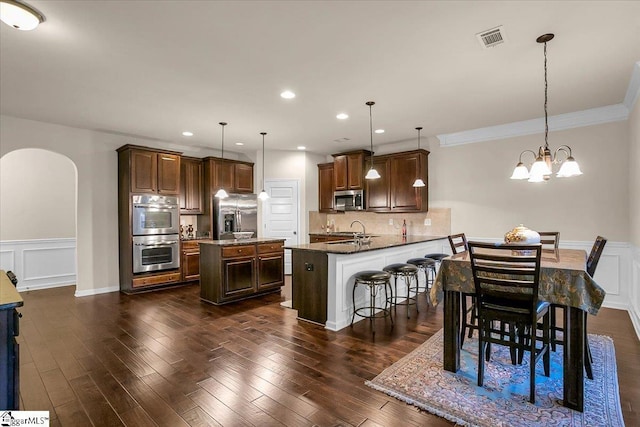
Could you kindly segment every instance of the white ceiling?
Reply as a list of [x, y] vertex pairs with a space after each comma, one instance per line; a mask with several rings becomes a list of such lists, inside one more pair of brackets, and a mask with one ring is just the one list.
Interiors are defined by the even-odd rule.
[[[25, 33], [0, 24], [0, 105], [2, 114], [81, 128], [118, 133], [178, 144], [220, 148], [220, 121], [230, 122], [225, 131], [225, 148], [243, 153], [261, 148], [260, 131], [267, 131], [267, 149], [291, 149], [304, 144], [309, 151], [326, 154], [369, 146], [369, 112], [365, 102], [373, 100], [373, 127], [387, 130], [383, 135], [374, 135], [374, 146], [416, 138], [415, 126], [423, 126], [423, 137], [542, 117], [543, 111], [543, 48], [534, 39], [550, 31], [557, 35], [548, 45], [549, 89], [549, 115], [553, 115], [622, 103], [635, 62], [640, 60], [640, 1], [528, 1], [522, 2], [386, 1], [282, 1], [80, 1], [29, 0], [47, 19], [37, 30]], [[503, 25], [508, 42], [491, 49], [482, 48], [475, 33]], [[297, 93], [295, 100], [284, 100], [278, 95], [287, 88]], [[345, 122], [334, 118], [341, 111], [351, 115]], [[185, 129], [195, 133], [190, 139], [180, 135]], [[244, 141], [244, 148], [232, 145]]]

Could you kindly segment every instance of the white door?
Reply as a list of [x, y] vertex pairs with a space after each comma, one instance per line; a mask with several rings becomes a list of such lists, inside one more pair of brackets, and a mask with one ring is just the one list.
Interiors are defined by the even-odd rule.
[[[263, 236], [270, 238], [280, 238], [285, 239], [285, 246], [294, 245], [299, 244], [299, 207], [298, 180], [265, 180], [265, 191], [269, 194], [269, 198], [263, 204]], [[285, 250], [285, 274], [291, 274], [291, 250]]]

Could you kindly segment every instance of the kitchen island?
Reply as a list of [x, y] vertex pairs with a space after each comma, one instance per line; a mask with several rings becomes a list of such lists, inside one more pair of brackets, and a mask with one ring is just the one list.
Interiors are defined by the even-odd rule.
[[[313, 243], [285, 247], [292, 250], [292, 308], [297, 309], [299, 319], [324, 325], [329, 330], [337, 331], [349, 325], [353, 311], [352, 293], [354, 284], [354, 274], [366, 270], [380, 270], [387, 265], [400, 262], [405, 263], [409, 258], [422, 257], [428, 253], [450, 251], [446, 236], [408, 236], [404, 238], [400, 236], [382, 235], [372, 237], [370, 243], [358, 245], [351, 242], [333, 242]], [[364, 303], [365, 295], [363, 289], [356, 289], [356, 303], [359, 307]], [[398, 281], [398, 290], [401, 295], [405, 291], [403, 281]]]
[[251, 238], [232, 240], [209, 240], [199, 241], [200, 251], [200, 300], [218, 305], [265, 294], [279, 291], [284, 282], [284, 239]]

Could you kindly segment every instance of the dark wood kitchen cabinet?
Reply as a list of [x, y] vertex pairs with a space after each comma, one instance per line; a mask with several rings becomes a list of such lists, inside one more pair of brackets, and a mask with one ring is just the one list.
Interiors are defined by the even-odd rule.
[[276, 242], [272, 243], [257, 244], [258, 253], [257, 266], [258, 275], [257, 280], [258, 291], [276, 288], [280, 288], [284, 283], [284, 251], [282, 242]]
[[215, 194], [220, 188], [224, 188], [228, 193], [253, 193], [253, 163], [210, 157], [208, 157], [203, 160], [204, 167], [205, 197], [208, 193]]
[[240, 193], [253, 193], [254, 189], [253, 184], [253, 163], [238, 162], [234, 162], [234, 184], [235, 192]]
[[180, 213], [190, 215], [201, 214], [203, 209], [203, 167], [201, 159], [185, 157], [182, 157], [180, 167], [181, 171], [180, 184]]
[[386, 156], [375, 156], [373, 160], [373, 166], [380, 175], [380, 178], [372, 180], [367, 180], [365, 193], [366, 201], [366, 207], [367, 211], [380, 212], [385, 212], [391, 210], [391, 164], [390, 159]]
[[180, 153], [160, 151], [130, 145], [126, 145], [118, 149], [119, 155], [119, 160], [127, 164], [126, 170], [120, 172], [128, 175], [127, 180], [130, 184], [129, 191], [132, 193], [154, 193], [166, 195], [178, 195], [180, 191]]
[[249, 243], [239, 243], [232, 240], [226, 241], [210, 241], [200, 242], [200, 298], [204, 301], [216, 304], [223, 304], [267, 293], [279, 291], [284, 282], [284, 240], [274, 239], [250, 239]]
[[181, 262], [180, 266], [181, 274], [181, 278], [183, 282], [199, 280], [200, 276], [200, 250], [198, 240], [192, 240], [190, 241], [181, 241]]
[[[428, 212], [428, 156], [429, 152], [425, 150], [412, 151], [374, 157], [374, 166], [382, 178], [367, 181], [366, 197], [367, 201], [367, 210], [375, 212], [392, 212], [396, 213], [415, 212]], [[423, 187], [413, 187], [413, 183], [419, 176], [427, 185]]]
[[181, 196], [181, 153], [133, 145], [125, 145], [117, 149], [118, 157], [118, 216], [119, 238], [119, 269], [120, 291], [127, 293], [132, 293], [181, 283], [181, 275], [178, 268], [155, 272], [139, 273], [133, 274], [133, 240], [132, 236], [133, 220], [132, 216], [133, 208], [132, 195], [137, 194], [156, 194], [166, 196]]
[[336, 191], [358, 189], [364, 189], [365, 166], [366, 160], [370, 159], [371, 152], [366, 150], [359, 150], [352, 152], [333, 154], [334, 160], [334, 187]]
[[335, 189], [334, 180], [334, 163], [326, 163], [322, 164], [318, 164], [319, 200], [319, 212], [333, 212], [334, 206], [334, 193]]

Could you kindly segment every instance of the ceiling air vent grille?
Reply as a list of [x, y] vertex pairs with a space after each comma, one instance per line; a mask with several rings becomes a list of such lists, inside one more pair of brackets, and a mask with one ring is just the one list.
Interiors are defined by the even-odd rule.
[[505, 42], [506, 39], [503, 27], [501, 26], [476, 34], [476, 36], [481, 44], [484, 48], [488, 48], [496, 46]]

